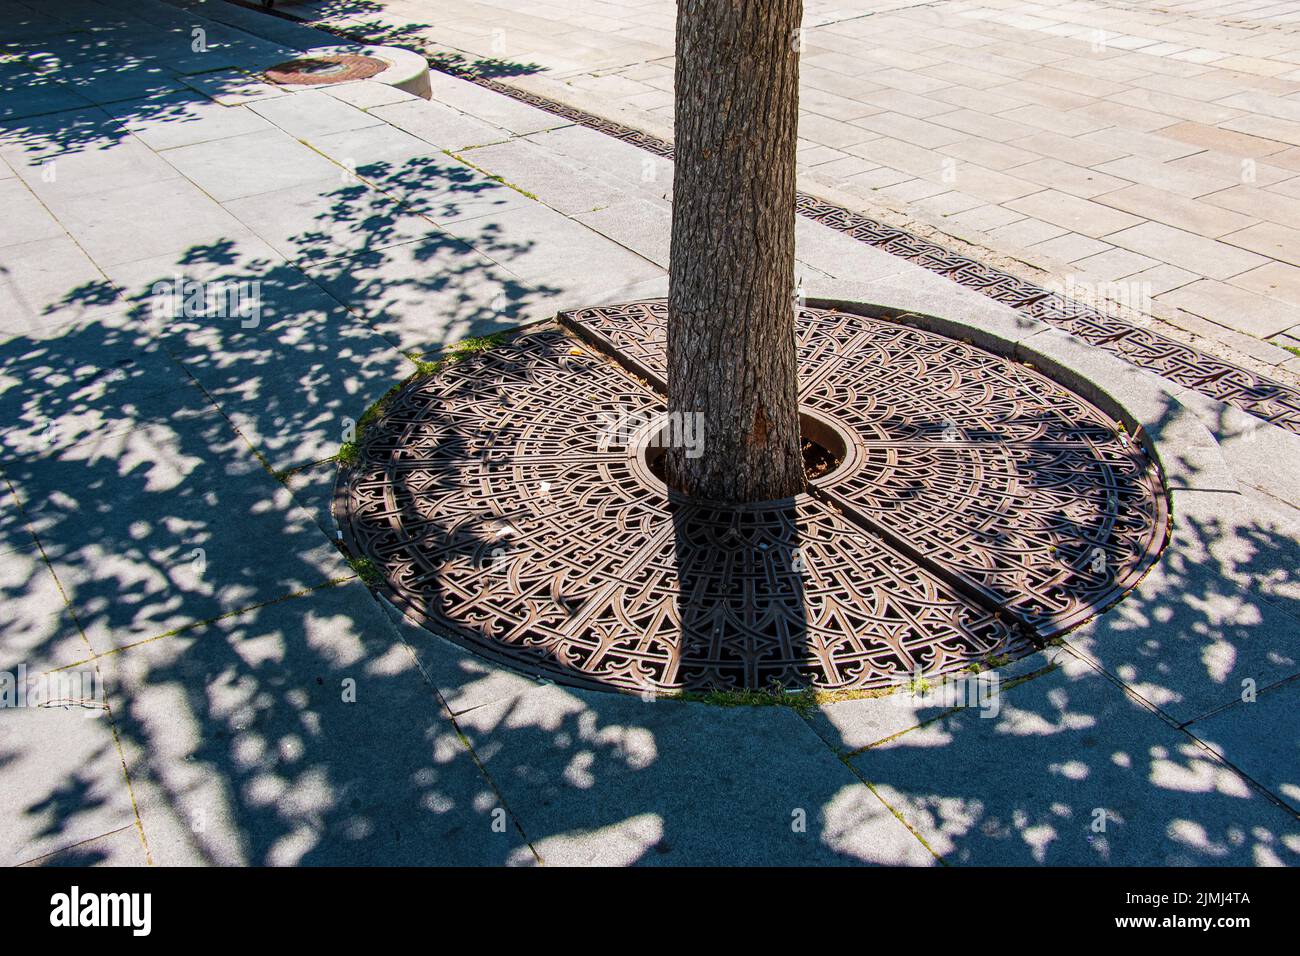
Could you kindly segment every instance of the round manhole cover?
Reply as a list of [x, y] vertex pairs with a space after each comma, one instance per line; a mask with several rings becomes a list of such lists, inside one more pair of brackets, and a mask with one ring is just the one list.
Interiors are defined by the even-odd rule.
[[317, 85], [363, 79], [374, 76], [389, 68], [387, 61], [375, 57], [352, 54], [341, 54], [301, 58], [285, 62], [272, 67], [265, 71], [266, 78], [273, 82], [289, 85]]
[[341, 473], [335, 510], [352, 553], [373, 563], [391, 600], [417, 619], [495, 659], [562, 682], [644, 692], [772, 686], [851, 690], [889, 687], [1015, 656], [1103, 611], [1137, 581], [1157, 557], [1168, 531], [1165, 495], [1154, 464], [1106, 414], [1032, 368], [896, 320], [811, 308], [798, 311], [803, 427], [828, 453], [823, 471], [798, 498], [739, 507], [691, 501], [669, 492], [655, 474], [653, 438], [664, 428], [663, 352], [666, 303], [653, 301], [565, 314], [560, 327], [525, 333], [408, 385], [394, 396], [362, 438], [357, 461]]

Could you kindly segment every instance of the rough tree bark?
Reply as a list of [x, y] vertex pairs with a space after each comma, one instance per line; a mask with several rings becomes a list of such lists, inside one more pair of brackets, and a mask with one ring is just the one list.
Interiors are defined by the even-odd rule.
[[678, 0], [675, 91], [675, 164], [668, 331], [668, 402], [670, 415], [702, 415], [703, 453], [692, 459], [678, 446], [667, 452], [668, 482], [689, 495], [731, 502], [768, 500], [796, 494], [805, 488], [797, 405], [797, 366], [794, 324], [794, 217], [799, 57], [797, 40], [803, 0]]

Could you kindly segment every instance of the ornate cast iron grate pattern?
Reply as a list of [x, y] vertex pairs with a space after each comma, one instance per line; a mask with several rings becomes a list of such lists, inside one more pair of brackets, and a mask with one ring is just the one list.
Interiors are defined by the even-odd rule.
[[[562, 328], [528, 333], [402, 389], [364, 437], [359, 462], [341, 475], [336, 510], [350, 547], [379, 565], [395, 602], [430, 626], [508, 664], [569, 683], [645, 691], [769, 686], [866, 689], [952, 673], [995, 656], [1021, 654], [1045, 637], [1092, 616], [1121, 596], [1154, 561], [1165, 538], [1167, 515], [1155, 470], [1101, 412], [1033, 370], [905, 324], [831, 310], [801, 309], [798, 326], [803, 406], [850, 436], [846, 462], [796, 499], [741, 507], [709, 505], [669, 495], [642, 465], [634, 433], [662, 413], [664, 301], [565, 313]], [[600, 349], [581, 348], [566, 328]]]
[[[1078, 336], [1137, 365], [1208, 396], [1237, 407], [1275, 425], [1300, 433], [1300, 391], [1064, 296], [973, 259], [952, 253], [937, 244], [801, 192], [796, 201], [798, 214], [946, 276], [997, 301]], [[662, 138], [514, 86], [436, 57], [430, 57], [431, 67], [669, 159], [673, 158], [673, 144]], [[317, 28], [357, 42], [370, 42], [363, 32], [314, 23]]]

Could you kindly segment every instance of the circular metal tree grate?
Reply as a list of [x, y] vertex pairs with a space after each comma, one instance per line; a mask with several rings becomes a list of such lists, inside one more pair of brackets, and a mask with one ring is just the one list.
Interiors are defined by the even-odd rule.
[[266, 70], [264, 75], [272, 82], [287, 85], [318, 85], [344, 82], [372, 77], [388, 69], [390, 64], [379, 58], [355, 54], [340, 54], [301, 58], [281, 63]]
[[666, 303], [655, 301], [564, 314], [560, 326], [529, 332], [404, 387], [365, 434], [358, 461], [340, 475], [336, 511], [352, 551], [379, 566], [390, 598], [429, 626], [511, 665], [564, 682], [644, 691], [808, 686], [828, 690], [877, 688], [955, 672], [1006, 654], [1013, 657], [1104, 610], [1134, 584], [1157, 557], [1168, 529], [1165, 498], [1154, 464], [1101, 411], [1030, 368], [896, 320], [811, 308], [800, 309], [801, 403], [807, 422], [844, 443], [843, 460], [795, 499], [737, 507], [692, 501], [667, 491], [646, 461], [648, 440], [662, 427]]

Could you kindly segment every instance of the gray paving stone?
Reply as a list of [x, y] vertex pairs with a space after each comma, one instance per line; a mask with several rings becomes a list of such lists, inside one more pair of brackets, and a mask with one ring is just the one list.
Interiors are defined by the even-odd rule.
[[270, 130], [167, 150], [167, 160], [189, 179], [218, 201], [222, 202], [342, 175], [339, 167], [280, 130]]
[[1238, 584], [1245, 592], [1270, 602], [1300, 620], [1300, 580], [1296, 580], [1295, 569], [1300, 566], [1300, 527], [1287, 509], [1287, 501], [1266, 495], [1258, 496], [1269, 503], [1260, 504], [1258, 499], [1240, 495], [1216, 496], [1212, 493], [1184, 493], [1180, 507], [1188, 517], [1188, 524], [1197, 526], [1198, 533], [1189, 547], [1189, 553], [1207, 557], [1224, 580]]
[[9, 551], [0, 564], [0, 594], [6, 610], [6, 617], [0, 628], [0, 650], [5, 671], [11, 673], [18, 664], [25, 663], [33, 670], [54, 667], [84, 659], [89, 654], [83, 643], [68, 639], [76, 633], [69, 632], [63, 593], [35, 541], [30, 536], [22, 548]]
[[145, 60], [124, 63], [120, 57], [111, 57], [59, 70], [59, 79], [83, 98], [91, 103], [102, 104], [176, 91], [184, 88], [184, 82], [174, 72], [158, 63]]
[[[123, 285], [155, 335], [162, 336], [177, 365], [203, 388], [205, 399], [216, 403], [242, 434], [278, 471], [335, 455], [350, 420], [355, 421], [383, 392], [413, 369], [401, 353], [313, 280], [288, 263], [263, 242], [253, 241], [221, 246], [194, 261], [176, 265], [169, 257], [130, 264], [114, 270], [113, 280]], [[154, 288], [171, 289], [179, 276], [217, 290], [238, 283], [249, 308], [213, 308], [206, 314], [156, 317], [159, 300], [172, 307], [169, 295], [153, 296]], [[347, 275], [350, 267], [340, 263], [330, 275]]]
[[557, 312], [593, 306], [619, 304], [654, 298], [667, 298], [669, 283], [667, 272], [655, 270], [649, 278], [637, 278], [625, 282], [615, 275], [605, 279], [598, 269], [574, 275], [560, 273], [541, 282], [528, 283], [519, 303], [519, 314], [523, 323], [553, 318]]
[[[25, 550], [13, 550], [4, 555], [5, 570], [0, 575], [0, 588], [18, 598], [7, 609], [8, 615], [0, 627], [0, 670], [16, 676], [20, 667], [24, 667], [31, 678], [59, 669], [82, 664], [95, 653], [78, 627], [78, 622], [63, 601], [62, 593], [51, 583], [55, 580], [43, 561], [38, 566], [33, 563], [38, 557]], [[39, 594], [40, 589], [52, 589], [52, 594]], [[40, 579], [35, 578], [38, 571], [45, 572]]]
[[512, 138], [509, 132], [497, 126], [466, 116], [440, 104], [421, 100], [374, 108], [370, 112], [375, 116], [442, 149], [456, 151], [467, 147], [499, 142]]
[[437, 230], [429, 220], [408, 212], [396, 202], [357, 179], [335, 175], [327, 179], [225, 203], [224, 208], [288, 260], [312, 263], [413, 241]]
[[[1009, 208], [1092, 238], [1100, 238], [1130, 227], [1143, 228], [1138, 218], [1085, 199], [1081, 199], [1056, 190], [1044, 190], [1008, 203]], [[1135, 251], [1143, 253], [1144, 249], [1125, 245]], [[1115, 242], [1115, 238], [1108, 238], [1107, 242]]]
[[914, 699], [907, 691], [900, 691], [888, 696], [843, 701], [821, 706], [810, 720], [813, 727], [826, 743], [839, 754], [847, 754], [878, 743], [936, 718], [952, 709], [952, 705], [943, 703], [928, 707], [924, 701]]
[[116, 290], [76, 243], [65, 235], [0, 247], [0, 274], [5, 279], [0, 285], [0, 338], [7, 339], [17, 336], [35, 339], [57, 335], [71, 323], [94, 321], [123, 311], [124, 303], [118, 300]]
[[22, 97], [7, 95], [0, 107], [0, 121], [37, 117], [91, 105], [90, 101], [70, 85], [46, 81], [22, 84]]
[[1294, 606], [1295, 543], [1267, 517], [1246, 518], [1249, 503], [1240, 495], [1209, 492], [1184, 492], [1175, 508], [1172, 541], [1160, 561], [1130, 595], [1108, 613], [1072, 633], [1066, 640], [1177, 722], [1184, 723], [1239, 700], [1248, 680], [1262, 687], [1300, 673], [1300, 656], [1295, 645], [1297, 618], [1287, 611]]
[[[974, 865], [1295, 865], [1300, 859], [1300, 824], [1190, 739], [1132, 701], [1110, 681], [1088, 669], [1065, 668], [1021, 684], [1005, 693], [998, 717], [988, 720], [967, 709], [872, 748], [853, 759], [854, 766], [947, 863]], [[1093, 829], [1104, 818], [1104, 833]]]
[[1263, 338], [1274, 335], [1290, 327], [1297, 315], [1296, 307], [1280, 300], [1258, 295], [1209, 279], [1200, 279], [1157, 297], [1160, 302], [1228, 327], [1239, 332]]
[[102, 267], [169, 254], [180, 254], [211, 243], [229, 241], [248, 234], [247, 230], [200, 189], [182, 178], [157, 183], [120, 188], [52, 203], [51, 210], [83, 249]]
[[654, 264], [547, 207], [534, 203], [494, 215], [446, 223], [447, 230], [484, 255], [527, 281], [543, 280], [555, 275], [594, 271], [604, 276], [610, 284], [623, 284], [651, 278], [660, 271]]
[[251, 103], [247, 108], [260, 115], [293, 137], [300, 139], [313, 139], [320, 136], [382, 125], [383, 121], [320, 90], [305, 90], [289, 95]]
[[492, 175], [496, 175], [535, 195], [548, 206], [569, 215], [583, 214], [614, 205], [629, 198], [626, 188], [608, 181], [595, 169], [555, 155], [527, 140], [521, 139], [474, 149], [463, 154], [465, 158]]
[[1279, 427], [1266, 424], [1252, 415], [1188, 389], [1181, 389], [1176, 392], [1179, 401], [1193, 412], [1213, 435], [1227, 463], [1243, 489], [1255, 488], [1270, 496], [1275, 502], [1300, 502], [1300, 476], [1290, 464], [1300, 456], [1300, 436]]
[[1023, 217], [1018, 220], [1004, 226], [996, 227], [990, 232], [990, 236], [1000, 243], [1004, 243], [1006, 248], [1021, 249], [1026, 248], [1044, 240], [1066, 234], [1067, 230], [1059, 226], [1030, 217]]
[[1057, 666], [1066, 652], [1062, 647], [1052, 646], [994, 668], [985, 668], [978, 674], [971, 674], [932, 683], [928, 689], [910, 689], [902, 687], [887, 696], [862, 698], [822, 704], [809, 719], [813, 727], [827, 744], [838, 753], [845, 754], [860, 750], [929, 722], [957, 708], [966, 707], [993, 712], [999, 705], [997, 696], [1014, 682], [1048, 668]]
[[487, 335], [523, 322], [523, 304], [539, 292], [554, 291], [555, 287], [545, 282], [527, 282], [451, 235], [437, 234], [409, 243], [308, 267], [308, 274], [335, 298], [361, 317], [404, 352], [431, 352], [470, 336]]
[[106, 679], [151, 856], [160, 865], [382, 865], [477, 864], [506, 862], [518, 832], [507, 816], [504, 834], [492, 829], [500, 805], [416, 665], [363, 586], [353, 583], [285, 601], [206, 627], [150, 643], [105, 660]]
[[27, 862], [135, 823], [134, 816], [120, 758], [108, 719], [100, 712], [77, 707], [30, 707], [7, 709], [0, 723], [0, 751], [4, 756], [5, 799], [0, 802], [0, 847], [5, 862], [10, 865]]
[[[825, 748], [805, 722], [787, 708], [716, 708], [667, 700], [649, 703], [622, 695], [580, 692], [549, 686], [464, 712], [457, 719], [542, 861], [549, 864], [658, 865], [688, 862], [701, 865], [790, 865], [876, 863], [926, 865], [935, 861], [910, 832]], [[512, 862], [529, 863], [529, 855], [521, 847]], [[794, 825], [806, 820], [805, 833]]]
[[1067, 233], [1030, 247], [1030, 251], [1069, 263], [1104, 253], [1114, 248], [1104, 242], [1074, 233]]
[[0, 346], [0, 403], [0, 446], [6, 458], [48, 454], [83, 442], [130, 429], [147, 420], [164, 421], [176, 415], [192, 414], [208, 407], [207, 402], [185, 373], [157, 346], [141, 345], [142, 336], [124, 335], [93, 324], [38, 344], [22, 339]]
[[[27, 528], [25, 516], [22, 511], [20, 500], [6, 483], [0, 485], [0, 556], [19, 550], [24, 550], [33, 546], [35, 542]], [[3, 467], [0, 465], [0, 478], [3, 478]]]
[[1251, 701], [1239, 702], [1224, 710], [1193, 723], [1187, 728], [1192, 735], [1265, 788], [1300, 814], [1300, 682], [1294, 681], [1264, 690]]
[[359, 176], [372, 180], [380, 180], [403, 169], [445, 164], [448, 162], [442, 150], [420, 138], [382, 122], [381, 125], [309, 137], [311, 146]]
[[144, 144], [128, 135], [87, 148], [74, 148], [62, 153], [27, 156], [11, 154], [9, 162], [17, 174], [42, 201], [52, 204], [74, 200], [79, 196], [121, 188], [151, 184], [179, 177], [179, 173]]
[[654, 203], [644, 199], [631, 198], [588, 212], [575, 215], [574, 219], [665, 269], [670, 265], [672, 208], [660, 203]]
[[254, 75], [241, 69], [215, 71], [182, 77], [185, 85], [224, 106], [236, 106], [265, 99], [290, 95], [285, 88], [259, 79]]
[[967, 340], [983, 347], [1005, 352], [1007, 345], [1037, 334], [1044, 328], [1041, 323], [995, 303], [985, 297], [919, 267], [904, 263], [903, 268], [897, 273], [866, 282], [849, 282], [842, 279], [825, 283], [807, 282], [803, 288], [809, 300], [822, 299], [833, 307], [836, 302], [872, 304], [876, 309], [868, 311], [894, 316], [902, 312], [917, 313], [925, 319], [910, 319], [937, 333]]
[[347, 567], [308, 514], [297, 507], [288, 491], [271, 477], [215, 409], [208, 415], [141, 427], [43, 456], [21, 459], [6, 466], [7, 476], [22, 496], [34, 530], [92, 646], [100, 652], [281, 597], [348, 574]]
[[447, 105], [463, 113], [518, 135], [524, 135], [568, 125], [568, 121], [549, 113], [499, 95], [467, 81], [445, 74], [433, 71], [430, 78], [433, 101]]
[[26, 185], [16, 177], [0, 179], [0, 206], [6, 211], [0, 222], [0, 246], [5, 246], [59, 237], [65, 234], [58, 222], [33, 195]]
[[281, 297], [277, 307], [294, 316], [291, 320], [236, 333], [188, 336], [184, 346], [177, 344], [173, 353], [243, 436], [278, 471], [318, 461], [336, 455], [350, 428], [388, 389], [414, 371], [414, 366], [392, 343], [316, 288], [307, 286], [286, 293], [263, 289], [263, 298]]
[[671, 161], [647, 152], [629, 143], [606, 136], [593, 130], [577, 126], [565, 126], [560, 128], [544, 131], [529, 137], [530, 141], [545, 149], [577, 161], [642, 192], [652, 199], [671, 199], [673, 168]]
[[463, 220], [501, 214], [513, 209], [529, 206], [535, 202], [521, 192], [451, 157], [428, 155], [421, 151], [407, 159], [400, 156], [371, 158], [357, 162], [356, 174], [403, 203], [409, 212], [421, 215], [443, 225]]
[[272, 124], [249, 109], [223, 106], [197, 93], [187, 91], [158, 95], [138, 100], [107, 104], [104, 109], [141, 141], [151, 148], [159, 151], [274, 129]]
[[908, 264], [905, 260], [860, 242], [836, 230], [800, 217], [795, 220], [796, 258], [830, 275], [855, 282], [866, 282], [898, 274], [907, 270]]
[[403, 612], [381, 596], [378, 601], [386, 616], [416, 659], [426, 677], [436, 689], [450, 714], [459, 715], [486, 705], [513, 700], [542, 685], [541, 681], [516, 671], [499, 666], [465, 648], [447, 636], [432, 631], [405, 617]]
[[333, 460], [298, 469], [286, 477], [285, 483], [300, 506], [312, 515], [324, 535], [331, 540], [339, 540], [339, 527], [333, 515], [333, 505], [338, 466]]
[[1145, 222], [1105, 236], [1107, 242], [1195, 272], [1212, 279], [1224, 279], [1264, 264], [1266, 260], [1255, 254], [1218, 241], [1205, 238], [1157, 223]]
[[[151, 42], [147, 40], [140, 46], [132, 45], [139, 55], [164, 68], [177, 77], [184, 93], [188, 95], [202, 95], [178, 78], [218, 71], [228, 72], [237, 70], [249, 60], [250, 53], [229, 36], [213, 36], [211, 30], [212, 24], [207, 24], [209, 44], [205, 50], [193, 51], [190, 43], [165, 42]], [[180, 24], [181, 31], [187, 30], [187, 24]], [[188, 29], [193, 29], [194, 21], [190, 22]]]
[[368, 110], [379, 107], [421, 99], [415, 95], [380, 82], [357, 81], [350, 83], [334, 84], [325, 88], [324, 92], [333, 97], [358, 108]]
[[1131, 185], [1096, 198], [1098, 202], [1171, 226], [1209, 238], [1216, 238], [1251, 225], [1255, 220], [1208, 203], [1191, 200], [1163, 190], [1141, 185]]

